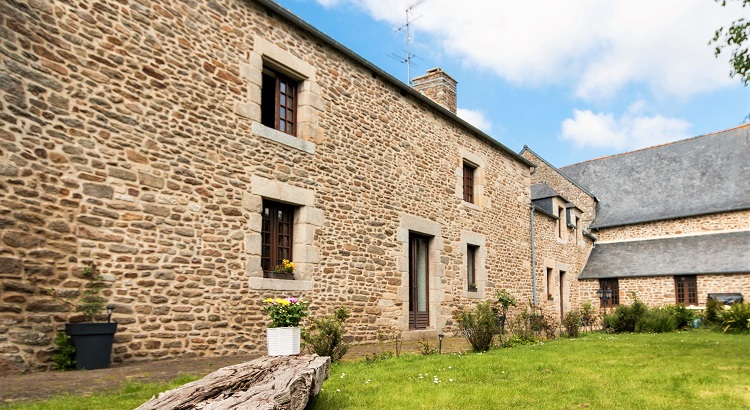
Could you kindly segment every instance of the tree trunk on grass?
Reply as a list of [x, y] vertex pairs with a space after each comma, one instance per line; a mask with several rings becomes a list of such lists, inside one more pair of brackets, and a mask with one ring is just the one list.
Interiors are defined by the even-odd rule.
[[318, 394], [321, 388], [323, 381], [327, 379], [331, 358], [312, 355], [304, 356], [284, 356], [264, 357], [248, 362], [222, 368], [196, 381], [162, 393], [135, 410], [192, 409], [262, 409], [266, 410], [279, 409], [302, 410], [308, 404], [309, 398]]

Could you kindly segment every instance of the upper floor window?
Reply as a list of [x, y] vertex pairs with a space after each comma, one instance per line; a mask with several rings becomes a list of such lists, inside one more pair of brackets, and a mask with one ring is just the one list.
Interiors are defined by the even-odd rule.
[[292, 249], [293, 245], [293, 234], [294, 213], [295, 207], [290, 205], [272, 201], [264, 200], [263, 203], [261, 237], [262, 242], [261, 257], [261, 267], [264, 272], [264, 276], [268, 276], [284, 260], [293, 261]]
[[470, 203], [474, 203], [474, 177], [476, 166], [466, 162], [463, 162], [463, 201]]
[[697, 305], [698, 301], [697, 294], [697, 283], [696, 276], [692, 275], [687, 275], [685, 276], [674, 276], [676, 296], [676, 303], [680, 304]]
[[297, 82], [282, 74], [264, 66], [262, 76], [261, 115], [261, 123], [266, 126], [294, 136], [296, 136], [297, 92]]

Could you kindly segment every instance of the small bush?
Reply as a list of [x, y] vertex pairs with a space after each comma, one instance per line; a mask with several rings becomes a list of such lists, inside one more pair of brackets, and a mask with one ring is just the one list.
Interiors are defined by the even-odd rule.
[[674, 319], [675, 324], [677, 329], [683, 330], [692, 328], [693, 321], [696, 317], [695, 313], [691, 310], [680, 304], [681, 305], [668, 306], [667, 308], [671, 313]]
[[343, 324], [349, 316], [349, 311], [344, 307], [335, 308], [333, 317], [317, 318], [313, 320], [309, 330], [305, 329], [302, 336], [308, 348], [320, 356], [330, 356], [333, 363], [342, 358], [347, 351], [349, 347], [347, 343], [343, 341], [344, 328]]
[[742, 333], [750, 332], [750, 303], [734, 303], [720, 313], [721, 324], [723, 332]]
[[715, 299], [708, 299], [706, 303], [705, 312], [704, 310], [702, 321], [705, 326], [717, 326], [721, 324], [721, 319], [720, 315], [724, 307], [723, 303]]
[[588, 327], [593, 326], [596, 316], [596, 312], [594, 306], [590, 302], [586, 302], [581, 306], [580, 311], [581, 326]]
[[434, 348], [431, 347], [429, 341], [425, 339], [421, 339], [418, 343], [420, 347], [420, 353], [423, 355], [433, 355], [438, 354], [438, 350]]
[[615, 333], [628, 332], [635, 332], [637, 321], [641, 320], [648, 310], [647, 306], [636, 298], [632, 305], [620, 305], [611, 313], [604, 316], [603, 321], [604, 328]]
[[474, 309], [459, 309], [456, 319], [460, 329], [471, 345], [474, 351], [479, 352], [487, 351], [491, 346], [495, 328], [495, 312], [493, 311], [491, 302], [479, 302]]
[[654, 308], [647, 310], [643, 316], [638, 320], [635, 327], [635, 331], [642, 333], [664, 333], [674, 331], [678, 329], [673, 311], [668, 307], [664, 308]]
[[55, 348], [54, 353], [51, 358], [54, 363], [54, 367], [56, 370], [65, 371], [74, 369], [76, 364], [75, 358], [75, 347], [71, 344], [70, 337], [64, 333], [58, 332], [54, 340]]
[[531, 345], [541, 342], [533, 333], [526, 335], [514, 335], [510, 337], [503, 340], [500, 346], [503, 348], [510, 348], [515, 346], [524, 345]]
[[388, 351], [384, 351], [384, 352], [368, 354], [367, 353], [364, 357], [364, 361], [367, 363], [375, 363], [393, 358], [394, 357], [392, 352]]
[[580, 329], [581, 315], [576, 311], [569, 311], [565, 316], [562, 324], [565, 329], [567, 335], [572, 338], [578, 338]]

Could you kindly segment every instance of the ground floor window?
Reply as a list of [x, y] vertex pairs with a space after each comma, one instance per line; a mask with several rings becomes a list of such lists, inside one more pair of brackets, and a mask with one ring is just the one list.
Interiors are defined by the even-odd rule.
[[284, 260], [293, 261], [292, 249], [293, 247], [293, 227], [295, 206], [268, 200], [264, 200], [263, 203], [261, 236], [262, 241], [261, 258], [261, 266], [266, 277]]
[[604, 291], [611, 290], [611, 296], [607, 297], [606, 295], [600, 299], [600, 307], [606, 307], [619, 306], [619, 282], [618, 278], [609, 278], [607, 279], [600, 279], [599, 282], [600, 289]]
[[698, 302], [697, 297], [697, 283], [696, 276], [692, 275], [674, 276], [675, 283], [676, 303], [690, 305], [697, 305]]
[[428, 327], [429, 323], [429, 292], [428, 288], [429, 280], [429, 237], [411, 233], [409, 247], [409, 284], [410, 288], [409, 307], [409, 327], [412, 329], [424, 329]]
[[476, 277], [476, 256], [478, 252], [478, 246], [472, 245], [467, 245], [467, 275], [468, 291], [477, 292]]

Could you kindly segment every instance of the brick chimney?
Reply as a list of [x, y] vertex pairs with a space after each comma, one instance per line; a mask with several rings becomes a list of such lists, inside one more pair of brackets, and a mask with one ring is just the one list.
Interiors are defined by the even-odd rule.
[[427, 71], [427, 74], [413, 79], [413, 88], [417, 91], [444, 107], [455, 114], [457, 107], [457, 98], [456, 89], [457, 81], [451, 77], [440, 68], [434, 68]]

